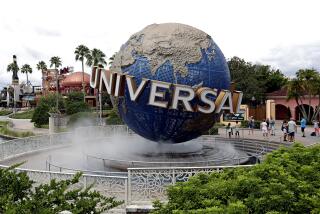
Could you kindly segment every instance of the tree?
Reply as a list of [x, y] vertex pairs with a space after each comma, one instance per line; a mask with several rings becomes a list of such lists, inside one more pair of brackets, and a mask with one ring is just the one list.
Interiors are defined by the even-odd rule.
[[116, 51], [109, 59], [109, 63], [112, 67], [113, 62], [115, 58], [115, 56], [117, 53]]
[[187, 213], [244, 213], [260, 214], [261, 213], [291, 213], [295, 214], [306, 213], [320, 213], [320, 145], [306, 148], [300, 144], [295, 144], [289, 148], [281, 148], [267, 155], [262, 163], [251, 167], [240, 167], [232, 169], [225, 169], [221, 172], [217, 173], [213, 172], [209, 174], [202, 173], [190, 178], [188, 182], [178, 182], [167, 189], [168, 201], [166, 204], [158, 202], [154, 204], [156, 214]]
[[57, 100], [59, 102], [58, 106], [59, 108], [58, 110], [60, 111], [64, 109], [64, 104], [62, 96], [58, 94], [49, 94], [46, 96], [42, 96], [40, 99], [39, 103], [35, 109], [33, 116], [31, 121], [34, 122], [35, 126], [37, 127], [41, 127], [41, 126], [49, 123], [49, 119], [50, 115], [49, 114], [50, 110], [54, 108], [56, 104]]
[[89, 66], [96, 66], [100, 65], [102, 66], [107, 65], [107, 63], [105, 59], [106, 55], [100, 50], [95, 48], [92, 51], [91, 49], [91, 54], [89, 55], [88, 56], [86, 64]]
[[30, 65], [26, 64], [24, 64], [21, 69], [21, 73], [25, 73], [27, 78], [27, 85], [29, 85], [28, 73], [30, 73], [31, 75], [32, 71], [32, 67], [31, 69]]
[[42, 213], [51, 214], [55, 214], [65, 210], [67, 210], [73, 213], [100, 213], [124, 203], [120, 201], [117, 201], [113, 198], [106, 197], [100, 194], [99, 192], [91, 190], [92, 186], [86, 188], [76, 187], [82, 174], [78, 173], [71, 179], [58, 181], [54, 179], [47, 184], [42, 184], [33, 188], [34, 183], [28, 176], [26, 172], [16, 172], [12, 169], [18, 165], [6, 169], [0, 168], [0, 175], [1, 180], [0, 185], [0, 213], [7, 213], [16, 214], [23, 213], [44, 214]]
[[80, 112], [84, 112], [89, 111], [89, 105], [88, 107], [87, 103], [83, 102], [84, 96], [84, 94], [80, 92], [72, 92], [70, 93], [69, 93], [67, 98], [65, 101], [66, 112], [69, 116], [70, 115]]
[[[303, 117], [307, 119], [307, 121], [311, 121], [318, 116], [319, 112], [319, 107], [313, 113], [313, 115], [311, 115], [311, 101], [313, 96], [320, 95], [320, 76], [318, 72], [316, 70], [312, 69], [300, 69], [300, 70], [296, 72], [296, 78], [294, 78], [288, 82], [287, 86], [288, 90], [287, 98], [288, 100], [293, 99], [295, 100], [298, 107], [303, 116]], [[305, 105], [306, 103], [304, 102], [305, 98], [308, 102], [308, 108], [306, 111]], [[318, 97], [319, 102], [318, 107], [319, 105], [320, 107], [320, 97]]]
[[19, 67], [16, 62], [14, 62], [10, 63], [7, 67], [7, 72], [17, 73], [19, 71]]
[[76, 49], [74, 53], [75, 53], [75, 60], [78, 61], [78, 60], [81, 61], [82, 65], [82, 87], [84, 88], [82, 88], [84, 95], [85, 93], [84, 76], [84, 60], [86, 57], [87, 61], [89, 57], [90, 59], [90, 51], [88, 47], [87, 49], [87, 47], [83, 45], [79, 45]]
[[41, 70], [43, 73], [46, 69], [47, 71], [47, 66], [45, 62], [43, 61], [38, 61], [40, 62], [36, 65], [38, 70]]
[[258, 101], [263, 101], [266, 97], [266, 93], [272, 92], [278, 90], [282, 87], [287, 83], [287, 78], [283, 75], [281, 71], [273, 69], [268, 65], [257, 64], [253, 64], [242, 59], [238, 57], [234, 57], [228, 60], [229, 71], [230, 69], [231, 80], [235, 83], [236, 89], [242, 91], [244, 95], [243, 99], [243, 103], [250, 104], [250, 103], [253, 96]]
[[56, 108], [58, 111], [59, 107], [58, 97], [59, 93], [59, 80], [58, 69], [62, 64], [62, 62], [60, 58], [61, 57], [55, 56], [50, 59], [50, 67], [54, 66], [54, 67], [56, 71], [56, 94], [57, 98], [56, 103]]

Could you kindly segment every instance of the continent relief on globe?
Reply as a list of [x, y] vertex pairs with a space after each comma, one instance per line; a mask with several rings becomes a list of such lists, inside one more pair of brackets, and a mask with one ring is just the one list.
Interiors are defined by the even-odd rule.
[[105, 88], [112, 97], [113, 103], [123, 121], [136, 133], [150, 140], [163, 143], [179, 143], [193, 139], [207, 132], [218, 118], [222, 110], [239, 111], [242, 93], [237, 93], [232, 97], [231, 93], [227, 91], [230, 87], [230, 73], [225, 59], [222, 52], [209, 35], [191, 26], [173, 23], [150, 25], [134, 35], [124, 44], [116, 55], [109, 71], [97, 72], [93, 70], [91, 78], [91, 86], [95, 88]]

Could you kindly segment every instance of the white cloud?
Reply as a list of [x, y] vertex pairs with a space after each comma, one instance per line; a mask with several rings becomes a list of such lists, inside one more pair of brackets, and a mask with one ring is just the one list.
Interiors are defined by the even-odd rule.
[[[250, 0], [227, 0], [223, 1], [205, 0], [200, 1], [190, 0], [179, 1], [165, 0], [139, 0], [135, 1], [127, 0], [108, 1], [92, 0], [84, 0], [72, 1], [58, 0], [54, 1], [48, 0], [13, 0], [0, 2], [0, 84], [9, 83], [11, 75], [6, 72], [6, 67], [12, 60], [12, 55], [16, 54], [20, 65], [27, 63], [33, 66], [34, 72], [31, 76], [31, 80], [40, 83], [40, 72], [35, 70], [36, 63], [41, 60], [48, 62], [51, 56], [61, 56], [64, 66], [74, 66], [77, 71], [81, 69], [80, 63], [74, 61], [74, 48], [80, 44], [84, 44], [91, 48], [98, 48], [105, 52], [109, 58], [128, 39], [130, 35], [153, 23], [176, 22], [187, 24], [198, 28], [210, 34], [222, 50], [227, 58], [235, 55], [250, 61], [256, 62], [269, 63], [292, 75], [292, 69], [309, 66], [319, 68], [316, 51], [319, 51], [319, 42], [320, 34], [318, 9], [320, 5], [317, 0], [302, 1]], [[25, 79], [24, 75], [20, 75], [20, 79]], [[301, 51], [297, 52], [297, 46]]]

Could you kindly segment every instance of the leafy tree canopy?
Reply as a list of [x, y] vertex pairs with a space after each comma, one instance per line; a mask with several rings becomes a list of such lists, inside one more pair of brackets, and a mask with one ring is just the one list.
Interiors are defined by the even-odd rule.
[[300, 144], [294, 144], [292, 148], [282, 148], [271, 153], [266, 158], [261, 164], [248, 168], [243, 167], [226, 170], [220, 173], [202, 174], [193, 177], [187, 182], [178, 183], [168, 188], [168, 204], [163, 204], [157, 201], [154, 205], [156, 209], [154, 213], [158, 214], [175, 213], [215, 213], [219, 214], [252, 213], [256, 214], [265, 213], [272, 214], [279, 213], [291, 213], [295, 214], [308, 213], [320, 213], [320, 145], [307, 148]]
[[[7, 169], [0, 168], [0, 213], [17, 214], [23, 213], [28, 214], [55, 214], [65, 210], [67, 210], [73, 213], [83, 214], [88, 213], [100, 213], [121, 204], [123, 202], [117, 201], [113, 198], [109, 198], [102, 195], [96, 191], [92, 191], [90, 186], [87, 188], [75, 188], [74, 185], [78, 183], [81, 176], [78, 172], [73, 179], [57, 181], [55, 179], [51, 180], [49, 184], [42, 184], [34, 188], [33, 187], [34, 182], [29, 178], [25, 172], [16, 172], [13, 170], [14, 166]], [[69, 188], [73, 186], [74, 188]]]
[[260, 101], [265, 99], [265, 94], [279, 89], [286, 84], [287, 80], [283, 73], [279, 70], [272, 69], [269, 65], [253, 64], [242, 59], [238, 57], [234, 57], [227, 61], [230, 71], [231, 79], [236, 85], [237, 90], [243, 91], [244, 95], [243, 99], [243, 103], [249, 104], [253, 96], [256, 100]]

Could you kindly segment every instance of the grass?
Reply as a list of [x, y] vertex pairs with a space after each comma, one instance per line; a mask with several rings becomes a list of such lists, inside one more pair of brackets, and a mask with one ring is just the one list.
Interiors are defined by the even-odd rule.
[[12, 110], [2, 109], [4, 110], [0, 110], [0, 116], [4, 116], [12, 113]]
[[22, 112], [10, 115], [9, 117], [15, 119], [32, 119], [34, 112], [33, 108], [32, 110], [29, 110]]
[[21, 138], [25, 137], [34, 136], [34, 133], [30, 131], [25, 132], [15, 131], [8, 128], [9, 124], [9, 122], [7, 121], [0, 121], [0, 134], [12, 137], [16, 137]]

